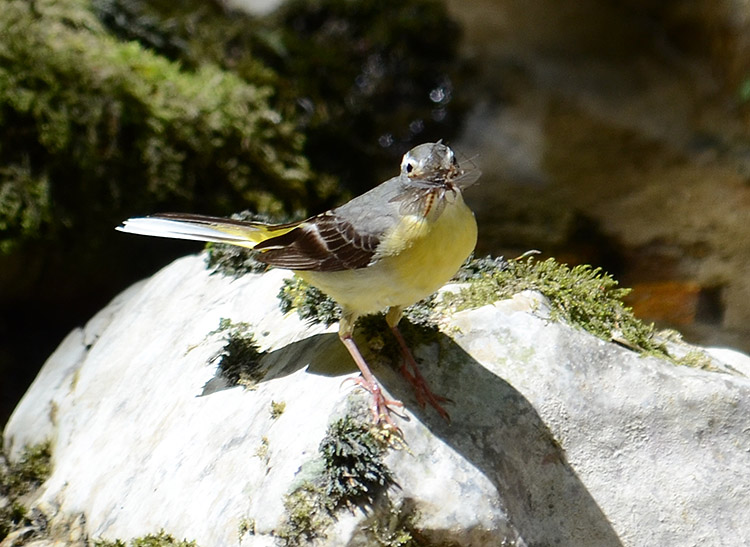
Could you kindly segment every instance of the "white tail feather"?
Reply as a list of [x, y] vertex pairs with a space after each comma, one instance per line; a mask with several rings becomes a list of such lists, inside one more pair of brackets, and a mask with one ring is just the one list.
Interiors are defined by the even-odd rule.
[[141, 235], [180, 239], [213, 242], [219, 242], [252, 247], [253, 243], [245, 237], [229, 234], [206, 226], [183, 221], [146, 217], [136, 217], [124, 221], [121, 226], [115, 227], [119, 231]]

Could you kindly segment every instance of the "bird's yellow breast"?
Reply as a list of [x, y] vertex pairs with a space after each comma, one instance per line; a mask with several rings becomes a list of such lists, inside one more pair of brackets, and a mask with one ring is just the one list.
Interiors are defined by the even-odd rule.
[[392, 306], [408, 306], [433, 293], [452, 277], [476, 246], [477, 228], [473, 213], [464, 203], [460, 193], [444, 197], [447, 201], [442, 211], [434, 218], [411, 215], [404, 216], [397, 225], [384, 235], [373, 263], [365, 268], [334, 272], [318, 272], [312, 271], [296, 272], [300, 277], [319, 288], [331, 297], [347, 311], [357, 314], [373, 313]]

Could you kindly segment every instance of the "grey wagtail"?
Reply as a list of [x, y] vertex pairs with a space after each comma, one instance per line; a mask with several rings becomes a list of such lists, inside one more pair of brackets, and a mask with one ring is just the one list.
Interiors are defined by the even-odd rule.
[[189, 214], [161, 214], [127, 220], [116, 229], [126, 232], [154, 236], [225, 243], [255, 249], [258, 260], [273, 266], [291, 269], [300, 277], [333, 298], [341, 308], [339, 336], [361, 372], [357, 383], [373, 395], [375, 419], [390, 422], [388, 405], [403, 406], [400, 402], [386, 399], [352, 337], [357, 317], [387, 309], [386, 321], [396, 338], [411, 372], [402, 364], [402, 373], [415, 387], [415, 393], [421, 406], [428, 402], [447, 420], [449, 415], [440, 405], [445, 399], [432, 393], [419, 371], [415, 360], [397, 326], [404, 308], [432, 294], [453, 276], [476, 246], [477, 227], [473, 213], [463, 201], [462, 190], [479, 178], [479, 171], [460, 169], [454, 151], [439, 142], [419, 145], [404, 155], [399, 174], [346, 204], [303, 221], [274, 225]]

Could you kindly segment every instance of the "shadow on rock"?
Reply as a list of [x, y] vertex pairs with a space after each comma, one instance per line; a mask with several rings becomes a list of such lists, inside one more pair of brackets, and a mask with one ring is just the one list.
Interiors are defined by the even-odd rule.
[[[453, 400], [446, 406], [452, 420], [448, 424], [430, 407], [420, 408], [408, 384], [394, 368], [368, 356], [374, 374], [392, 396], [402, 401], [417, 421], [483, 473], [494, 485], [510, 521], [528, 545], [620, 546], [621, 542], [607, 518], [567, 461], [564, 452], [530, 402], [516, 389], [477, 361], [447, 336], [440, 334], [439, 343], [417, 348], [416, 355], [425, 377], [435, 392]], [[356, 372], [356, 368], [335, 333], [316, 336], [290, 344], [267, 355], [268, 379], [298, 371], [301, 363], [309, 363], [308, 372], [326, 376], [337, 376]], [[407, 444], [411, 425], [418, 427], [418, 423], [404, 425]]]

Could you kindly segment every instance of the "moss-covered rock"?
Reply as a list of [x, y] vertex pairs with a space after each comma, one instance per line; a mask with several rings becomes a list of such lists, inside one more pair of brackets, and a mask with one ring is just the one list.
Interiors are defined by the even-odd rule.
[[350, 509], [371, 507], [374, 502], [393, 482], [391, 472], [383, 460], [390, 442], [389, 431], [380, 431], [368, 421], [366, 412], [352, 404], [347, 414], [331, 423], [318, 449], [318, 459], [302, 467], [317, 471], [301, 481], [285, 498], [286, 520], [276, 532], [277, 537], [287, 546], [308, 545], [312, 541], [326, 537], [326, 529], [336, 520], [336, 512], [345, 507]]
[[0, 437], [0, 541], [12, 532], [22, 527], [28, 528], [28, 535], [33, 535], [38, 533], [43, 525], [39, 526], [22, 502], [23, 497], [36, 489], [44, 482], [51, 472], [51, 450], [48, 442], [26, 448], [17, 462], [8, 462], [2, 450], [2, 440]]
[[0, 250], [9, 252], [29, 238], [57, 239], [74, 230], [89, 246], [101, 238], [100, 234], [127, 213], [164, 207], [197, 209], [227, 213], [242, 203], [260, 211], [294, 210], [303, 206], [310, 174], [305, 161], [299, 153], [303, 140], [293, 125], [268, 105], [271, 90], [248, 82], [216, 66], [203, 64], [191, 72], [134, 42], [122, 42], [107, 33], [84, 0], [26, 2], [10, 0], [0, 12], [0, 27], [4, 36], [0, 49], [0, 123], [5, 129], [0, 137], [1, 194], [4, 198], [0, 221], [3, 230]]
[[552, 318], [560, 320], [587, 331], [602, 339], [615, 342], [638, 352], [655, 355], [678, 364], [691, 364], [673, 356], [667, 350], [665, 337], [658, 332], [653, 324], [639, 320], [622, 300], [631, 290], [621, 287], [615, 279], [601, 269], [585, 264], [571, 267], [552, 258], [542, 261], [534, 260], [534, 256], [525, 256], [515, 260], [488, 257], [470, 260], [462, 268], [455, 278], [466, 283], [457, 293], [450, 292], [443, 295], [442, 304], [458, 310], [471, 309], [506, 298], [525, 290], [538, 291], [548, 299]]
[[96, 11], [111, 31], [126, 39], [136, 40], [161, 54], [192, 67], [208, 63], [221, 66], [247, 80], [264, 82], [275, 88], [274, 107], [297, 120], [306, 137], [305, 152], [317, 172], [333, 173], [356, 194], [392, 175], [400, 157], [413, 143], [450, 137], [455, 132], [465, 106], [453, 92], [464, 71], [458, 61], [459, 27], [449, 16], [443, 3], [435, 0], [342, 0], [288, 1], [270, 16], [261, 18], [225, 10], [220, 4], [190, 0], [178, 4], [162, 0], [94, 0]]
[[157, 242], [155, 246], [114, 232], [113, 228], [127, 216], [173, 210], [225, 215], [247, 207], [257, 212], [292, 214], [316, 203], [312, 196], [333, 192], [330, 177], [324, 185], [314, 178], [302, 151], [304, 138], [294, 118], [272, 106], [273, 90], [259, 74], [257, 80], [235, 74], [218, 64], [177, 62], [135, 41], [124, 41], [113, 35], [94, 14], [89, 0], [6, 0], [0, 10], [0, 208], [0, 328], [9, 342], [0, 356], [0, 374], [4, 375], [0, 423], [8, 416], [15, 401], [33, 377], [33, 368], [42, 363], [62, 335], [108, 301], [118, 290], [195, 247]]
[[293, 277], [284, 280], [281, 289], [278, 294], [280, 309], [285, 313], [295, 310], [300, 318], [310, 322], [311, 324], [322, 323], [328, 326], [339, 320], [340, 316], [340, 309], [334, 300], [329, 297], [317, 288], [297, 277]]
[[162, 530], [156, 534], [150, 534], [133, 539], [127, 543], [119, 539], [113, 540], [104, 540], [100, 539], [93, 542], [94, 547], [186, 547], [198, 547], [195, 541], [179, 540]]
[[249, 388], [255, 386], [265, 375], [267, 371], [261, 367], [261, 360], [265, 353], [260, 350], [248, 324], [244, 323], [235, 323], [223, 317], [220, 321], [219, 327], [211, 334], [222, 333], [225, 339], [225, 344], [215, 358], [218, 362], [218, 372], [231, 386], [242, 385]]

